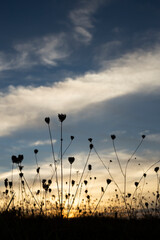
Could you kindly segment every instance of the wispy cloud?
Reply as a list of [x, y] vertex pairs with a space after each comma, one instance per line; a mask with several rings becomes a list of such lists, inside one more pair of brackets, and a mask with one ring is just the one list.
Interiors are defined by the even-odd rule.
[[40, 120], [50, 113], [66, 112], [77, 113], [91, 104], [93, 105], [100, 102], [105, 101], [121, 96], [138, 92], [148, 93], [151, 92], [158, 91], [160, 84], [159, 78], [160, 72], [159, 66], [160, 52], [160, 46], [155, 49], [145, 52], [140, 50], [131, 54], [127, 54], [105, 66], [102, 71], [91, 73], [87, 73], [74, 79], [68, 78], [61, 82], [54, 83], [52, 86], [42, 86], [35, 88], [30, 86], [28, 87], [10, 87], [6, 93], [0, 93], [0, 116], [1, 114], [0, 123], [1, 126], [0, 131], [0, 136], [10, 134], [20, 128], [24, 128], [29, 125], [32, 126], [36, 126]]
[[[69, 17], [71, 21], [74, 26], [74, 36], [77, 41], [87, 44], [92, 40], [92, 36], [91, 29], [95, 28], [94, 27], [93, 20], [93, 15], [102, 4], [107, 1], [101, 0], [94, 0], [92, 1], [80, 1], [80, 3], [78, 7], [70, 12]], [[109, 2], [108, 0], [107, 2]]]
[[151, 134], [147, 135], [147, 141], [158, 143], [160, 143], [160, 133], [156, 133], [158, 134]]
[[65, 39], [65, 35], [66, 34], [62, 33], [58, 35], [51, 35], [45, 36], [41, 38], [33, 39], [27, 42], [19, 43], [13, 46], [12, 53], [8, 54], [9, 53], [0, 52], [0, 71], [29, 68], [38, 65], [57, 66], [58, 62], [64, 60], [69, 54]]
[[[36, 146], [34, 147], [39, 146], [50, 145], [51, 144], [50, 140], [42, 140], [44, 141], [40, 140], [36, 140], [38, 141], [32, 142], [28, 145], [31, 146]], [[56, 140], [52, 140], [53, 143], [56, 143]]]

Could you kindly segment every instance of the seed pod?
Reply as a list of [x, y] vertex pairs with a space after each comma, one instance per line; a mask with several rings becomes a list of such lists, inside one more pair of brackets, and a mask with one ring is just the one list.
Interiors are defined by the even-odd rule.
[[101, 191], [104, 192], [104, 188], [102, 187], [101, 186]]
[[140, 184], [137, 182], [134, 183], [136, 187]]
[[111, 139], [114, 140], [116, 139], [116, 135], [111, 135]]
[[108, 185], [110, 184], [112, 180], [110, 179], [108, 179], [106, 180]]
[[19, 169], [21, 172], [24, 166], [19, 166]]
[[131, 197], [131, 193], [128, 193], [127, 197], [128, 196], [129, 199]]
[[50, 123], [50, 119], [51, 118], [47, 117], [46, 116], [45, 121], [48, 125]]
[[149, 206], [148, 202], [145, 202], [145, 205], [148, 209], [148, 204]]
[[50, 185], [52, 184], [52, 180], [50, 178], [48, 181], [49, 186]]
[[92, 165], [90, 163], [88, 166], [88, 170], [91, 171], [92, 169]]
[[61, 114], [63, 113], [59, 114], [58, 115], [59, 121], [62, 122], [66, 119], [66, 114]]
[[39, 167], [36, 169], [37, 173], [41, 172], [40, 171], [40, 167]]
[[144, 135], [142, 135], [143, 140], [146, 136]]
[[157, 173], [159, 171], [159, 167], [155, 167], [154, 171]]
[[74, 157], [68, 157], [68, 160], [70, 164], [74, 164], [72, 163], [76, 160], [75, 159]]
[[4, 184], [7, 189], [8, 186], [8, 181], [7, 177], [4, 181]]
[[24, 157], [23, 155], [18, 155], [18, 160], [19, 162], [17, 163], [21, 163], [23, 161]]
[[34, 153], [37, 154], [38, 153], [38, 149], [34, 149]]
[[10, 180], [9, 185], [9, 187], [12, 188], [12, 182]]
[[18, 175], [22, 178], [23, 177], [23, 173], [22, 172]]
[[71, 140], [75, 139], [74, 138], [74, 136], [70, 136]]
[[43, 185], [46, 181], [46, 179], [42, 179], [42, 183]]
[[88, 141], [91, 142], [92, 142], [92, 138], [88, 138]]
[[41, 190], [37, 190], [36, 195], [39, 195], [40, 191]]
[[75, 180], [73, 180], [71, 181], [72, 187], [73, 187], [75, 183]]
[[86, 180], [84, 180], [84, 184], [87, 185], [88, 181]]
[[148, 175], [146, 173], [143, 174], [144, 178]]
[[90, 200], [90, 195], [87, 195], [87, 199]]
[[93, 149], [93, 144], [91, 144], [89, 146], [91, 151], [92, 147]]

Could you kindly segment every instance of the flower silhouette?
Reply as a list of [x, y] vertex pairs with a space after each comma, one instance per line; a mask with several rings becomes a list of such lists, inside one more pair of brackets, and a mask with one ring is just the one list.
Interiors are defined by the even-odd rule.
[[58, 115], [59, 121], [62, 122], [66, 119], [66, 114], [61, 114], [63, 113], [59, 114]]

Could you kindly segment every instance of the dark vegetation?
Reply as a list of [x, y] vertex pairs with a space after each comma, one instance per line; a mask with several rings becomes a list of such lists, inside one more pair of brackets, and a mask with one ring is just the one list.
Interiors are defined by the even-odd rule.
[[129, 220], [125, 219], [119, 219], [99, 217], [86, 217], [76, 218], [64, 219], [53, 217], [38, 216], [20, 217], [14, 215], [10, 213], [4, 213], [0, 215], [0, 220], [1, 236], [5, 237], [1, 239], [11, 239], [22, 240], [34, 239], [43, 240], [54, 239], [58, 240], [71, 239], [97, 239], [95, 240], [104, 239], [123, 239], [129, 240], [136, 239], [158, 239], [159, 233], [160, 219], [156, 218], [136, 219]]
[[[159, 185], [160, 181], [158, 164], [160, 160], [151, 164], [138, 180], [133, 182], [134, 188], [134, 192], [128, 192], [127, 184], [128, 176], [128, 166], [132, 160], [145, 139], [145, 135], [142, 135], [138, 145], [124, 165], [120, 162], [115, 143], [116, 135], [111, 135], [111, 139], [117, 163], [119, 167], [119, 172], [123, 179], [123, 186], [121, 187], [114, 178], [110, 169], [111, 160], [106, 164], [97, 151], [92, 138], [88, 138], [89, 144], [89, 150], [83, 170], [81, 172], [78, 180], [72, 179], [72, 165], [75, 161], [75, 157], [68, 157], [68, 162], [70, 171], [66, 187], [64, 183], [63, 164], [63, 157], [74, 139], [74, 135], [70, 137], [70, 142], [67, 148], [63, 151], [63, 137], [62, 124], [66, 117], [65, 113], [58, 115], [61, 126], [61, 138], [60, 151], [57, 159], [55, 154], [50, 125], [50, 117], [44, 119], [48, 127], [51, 146], [51, 150], [53, 158], [53, 162], [50, 166], [52, 170], [52, 176], [45, 179], [41, 179], [41, 169], [38, 162], [38, 149], [34, 150], [36, 166], [36, 175], [32, 184], [29, 184], [23, 172], [24, 165], [22, 167], [23, 155], [11, 156], [12, 164], [12, 168], [11, 179], [4, 179], [3, 203], [1, 207], [0, 220], [0, 226], [2, 239], [22, 239], [26, 240], [31, 239], [58, 239], [94, 239], [124, 239], [128, 240], [133, 239], [145, 239], [158, 238], [159, 234], [160, 218], [160, 206]], [[88, 186], [90, 181], [96, 180], [96, 177], [91, 176], [92, 166], [89, 161], [91, 153], [93, 150], [100, 163], [106, 171], [108, 177], [105, 183], [105, 187], [100, 186], [101, 194], [98, 199], [90, 194], [90, 189]], [[156, 177], [156, 191], [149, 193], [149, 190], [146, 195], [144, 190], [149, 170], [153, 171]], [[114, 196], [106, 205], [106, 202], [100, 206], [103, 197], [111, 183], [115, 188]], [[13, 169], [16, 166], [19, 179], [17, 189], [13, 175]], [[58, 167], [60, 171], [60, 176], [58, 176]]]

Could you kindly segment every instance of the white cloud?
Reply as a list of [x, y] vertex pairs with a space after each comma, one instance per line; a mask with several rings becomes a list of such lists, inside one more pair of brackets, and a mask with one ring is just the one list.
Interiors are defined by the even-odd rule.
[[[28, 145], [32, 146], [36, 146], [49, 145], [51, 144], [50, 140], [45, 140], [41, 141], [43, 140], [37, 140], [39, 141], [32, 142]], [[53, 143], [56, 143], [56, 140], [52, 140]]]
[[146, 140], [151, 142], [160, 143], [160, 134], [151, 134], [147, 135], [147, 136]]
[[30, 41], [22, 43], [17, 44], [13, 47], [13, 51], [14, 50], [12, 54], [6, 54], [2, 52], [0, 52], [0, 71], [2, 71], [14, 69], [19, 69], [28, 68], [32, 67], [36, 65], [42, 65], [55, 66], [57, 65], [59, 60], [62, 60], [66, 58], [69, 54], [66, 44], [65, 38], [65, 34], [62, 33], [58, 35], [49, 35], [41, 38], [33, 39]]
[[[93, 14], [97, 11], [98, 7], [107, 1], [101, 0], [94, 0], [90, 1], [80, 1], [80, 7], [75, 9], [70, 12], [69, 17], [71, 20], [74, 26], [74, 28], [75, 34], [74, 32], [75, 39], [79, 41], [79, 42], [88, 43], [91, 41], [92, 37], [92, 36], [90, 32], [91, 29], [94, 28], [93, 21]], [[108, 0], [107, 2], [109, 2]]]
[[134, 53], [126, 55], [105, 65], [101, 71], [97, 72], [87, 73], [74, 79], [68, 78], [63, 81], [55, 83], [51, 86], [42, 86], [34, 88], [30, 86], [26, 87], [18, 86], [20, 87], [9, 87], [8, 92], [6, 93], [0, 93], [0, 116], [1, 114], [0, 123], [0, 136], [10, 134], [20, 128], [35, 126], [48, 114], [56, 114], [60, 112], [71, 113], [76, 113], [87, 107], [88, 105], [112, 99], [127, 94], [131, 94], [135, 92], [139, 92], [148, 93], [152, 91], [157, 90], [160, 85], [159, 77], [160, 75], [159, 63], [160, 55], [160, 49], [158, 46], [156, 49], [148, 52], [138, 51]]

